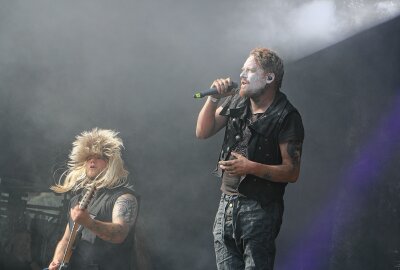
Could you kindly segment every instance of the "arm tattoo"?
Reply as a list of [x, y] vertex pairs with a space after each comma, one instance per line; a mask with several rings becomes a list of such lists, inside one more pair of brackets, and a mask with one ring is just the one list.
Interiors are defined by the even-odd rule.
[[271, 180], [272, 178], [271, 174], [268, 172], [267, 172], [263, 175], [262, 179], [263, 178], [267, 180]]
[[103, 223], [98, 223], [98, 221], [95, 221], [90, 229], [98, 236], [103, 240], [112, 242], [116, 239], [117, 239], [123, 234], [125, 234], [126, 229], [124, 229], [122, 225], [118, 224], [114, 224], [110, 223], [108, 225], [110, 226], [106, 226], [105, 227]]
[[138, 208], [137, 201], [135, 197], [133, 195], [129, 194], [124, 194], [117, 199], [114, 205], [113, 212], [113, 220], [121, 220], [129, 226], [129, 227], [134, 224], [136, 219]]
[[104, 222], [95, 220], [87, 227], [99, 237], [104, 240], [114, 243], [122, 243], [125, 239], [136, 220], [138, 212], [138, 204], [136, 198], [131, 194], [124, 194], [119, 197], [116, 201], [113, 208], [112, 213], [112, 222]]
[[295, 168], [298, 168], [300, 164], [301, 155], [302, 151], [302, 143], [298, 141], [290, 141], [287, 146], [287, 152], [291, 158], [292, 164]]

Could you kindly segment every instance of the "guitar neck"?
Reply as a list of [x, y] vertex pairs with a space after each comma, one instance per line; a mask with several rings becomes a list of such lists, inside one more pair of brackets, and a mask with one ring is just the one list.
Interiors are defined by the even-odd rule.
[[[72, 255], [75, 244], [76, 238], [77, 237], [80, 225], [74, 222], [71, 231], [66, 248], [65, 249], [62, 261], [58, 270], [66, 269]], [[79, 204], [79, 208], [82, 209], [86, 209], [95, 192], [96, 188], [94, 185], [91, 185], [85, 193], [80, 203]]]
[[76, 238], [78, 233], [79, 226], [80, 225], [74, 222], [73, 225], [70, 236], [69, 237], [67, 245], [65, 249], [65, 250], [62, 261], [58, 270], [64, 269], [67, 267], [65, 267], [69, 262], [72, 255], [73, 250]]

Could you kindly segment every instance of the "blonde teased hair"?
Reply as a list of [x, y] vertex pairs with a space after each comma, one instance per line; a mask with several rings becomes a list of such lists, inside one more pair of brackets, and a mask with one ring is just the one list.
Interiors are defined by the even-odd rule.
[[[51, 190], [57, 193], [64, 193], [70, 191], [75, 191], [90, 185], [95, 185], [98, 189], [103, 188], [113, 188], [125, 184], [129, 173], [124, 167], [124, 163], [121, 157], [121, 148], [123, 148], [123, 141], [117, 136], [118, 132], [110, 130], [94, 128], [90, 131], [85, 131], [78, 135], [73, 143], [73, 147], [69, 157], [68, 168], [62, 175], [59, 180], [59, 183], [51, 187]], [[93, 181], [86, 176], [86, 166], [87, 159], [91, 156], [100, 156], [108, 160], [107, 165], [103, 172], [98, 175]]]

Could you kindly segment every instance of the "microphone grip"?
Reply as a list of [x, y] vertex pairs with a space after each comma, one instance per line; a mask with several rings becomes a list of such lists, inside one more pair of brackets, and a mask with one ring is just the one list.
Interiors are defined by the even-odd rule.
[[[215, 95], [213, 94], [218, 94], [218, 91], [214, 88], [210, 88], [210, 89], [200, 92], [198, 92], [194, 94], [194, 98], [202, 98], [206, 96]], [[237, 88], [238, 86], [238, 84], [234, 82], [231, 82], [231, 84], [228, 88], [228, 92], [232, 91], [232, 90]]]
[[211, 88], [205, 91], [199, 92], [194, 95], [194, 98], [202, 98], [206, 96], [217, 94], [218, 94], [218, 92], [215, 88]]

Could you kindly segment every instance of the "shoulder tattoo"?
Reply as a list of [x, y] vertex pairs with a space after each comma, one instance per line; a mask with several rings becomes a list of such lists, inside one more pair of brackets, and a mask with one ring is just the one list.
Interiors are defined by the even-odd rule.
[[136, 218], [138, 211], [138, 204], [136, 199], [133, 195], [129, 194], [124, 194], [117, 199], [114, 205], [113, 212], [112, 217], [113, 215], [113, 220], [122, 220], [122, 221], [130, 226], [135, 223]]

